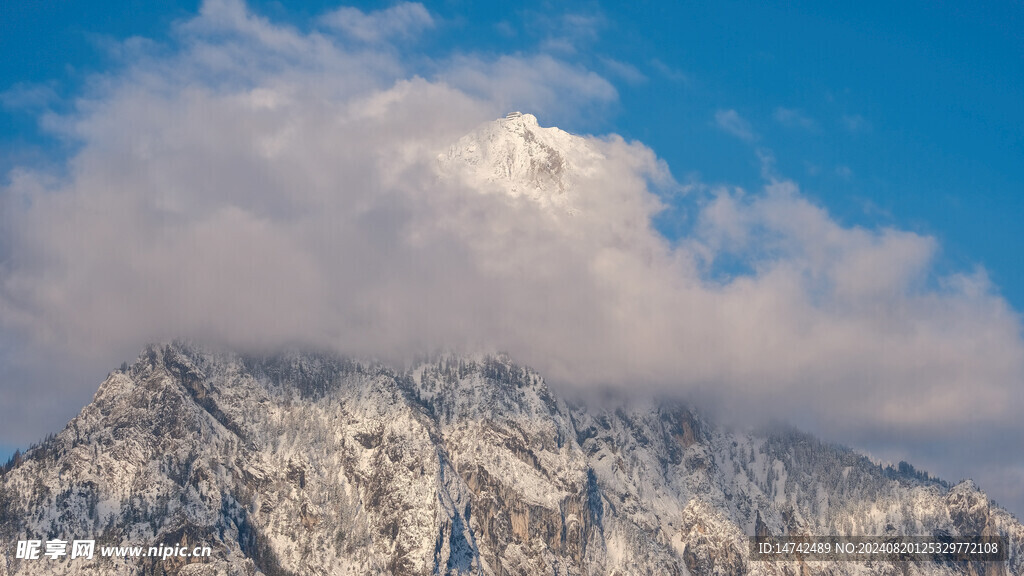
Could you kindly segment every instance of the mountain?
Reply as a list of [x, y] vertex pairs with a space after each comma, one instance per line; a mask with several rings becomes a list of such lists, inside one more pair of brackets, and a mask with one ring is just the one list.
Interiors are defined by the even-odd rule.
[[[1024, 574], [1024, 527], [969, 481], [952, 486], [907, 466], [883, 467], [854, 452], [782, 426], [744, 431], [722, 428], [679, 401], [606, 400], [596, 404], [569, 401], [535, 372], [506, 357], [442, 354], [402, 367], [322, 353], [293, 351], [259, 357], [180, 342], [148, 347], [135, 362], [110, 374], [84, 409], [60, 432], [0, 467], [0, 576], [56, 574], [288, 575], [441, 574], [519, 575]], [[649, 225], [649, 207], [616, 195], [630, 193], [604, 183], [615, 160], [603, 154], [623, 142], [586, 139], [539, 125], [533, 115], [514, 113], [469, 133], [437, 157], [437, 176], [483, 194], [503, 195], [526, 216], [541, 217], [552, 230], [584, 225], [608, 229], [612, 245], [629, 232], [629, 222]], [[915, 535], [944, 540], [982, 536], [1003, 538], [1010, 548], [1007, 561], [899, 563], [763, 561], [751, 557], [750, 536], [756, 535]], [[20, 559], [18, 542], [95, 539], [95, 558]], [[148, 556], [151, 545], [160, 551], [209, 547], [210, 557]], [[600, 219], [609, 213], [628, 225], [616, 227]], [[112, 557], [102, 556], [111, 547], [123, 549]]]
[[577, 193], [579, 180], [597, 172], [603, 156], [584, 139], [553, 127], [541, 127], [534, 115], [512, 112], [502, 119], [486, 123], [460, 139], [438, 158], [440, 174], [459, 180], [470, 188], [485, 192], [503, 192], [510, 196], [527, 198], [546, 208], [574, 215], [579, 210], [573, 197]]
[[[63, 430], [4, 467], [0, 479], [0, 576], [51, 574], [305, 575], [310, 574], [604, 574], [1024, 574], [1024, 526], [968, 481], [951, 486], [905, 466], [885, 469], [852, 451], [782, 427], [756, 431], [724, 430], [679, 402], [621, 403], [587, 407], [566, 402], [539, 374], [504, 357], [440, 355], [404, 369], [314, 352], [252, 356], [177, 343], [148, 347], [134, 363], [110, 374], [87, 405]], [[748, 536], [758, 534], [1001, 536], [1011, 545], [1008, 561], [991, 563], [769, 562], [751, 559]], [[18, 560], [11, 551], [18, 540], [95, 538], [98, 546], [210, 546], [211, 558], [119, 558]]]

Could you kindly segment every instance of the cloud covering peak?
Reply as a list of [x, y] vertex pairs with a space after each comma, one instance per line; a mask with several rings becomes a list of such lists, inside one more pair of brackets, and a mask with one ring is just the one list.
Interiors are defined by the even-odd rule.
[[[813, 429], [896, 453], [933, 445], [960, 452], [963, 466], [996, 466], [995, 455], [971, 450], [999, 435], [1019, 439], [1024, 350], [1019, 319], [981, 273], [941, 275], [934, 270], [936, 240], [909, 231], [844, 227], [805, 198], [794, 182], [772, 177], [761, 192], [696, 188], [680, 197], [668, 169], [647, 146], [615, 136], [580, 136], [540, 125], [534, 116], [500, 119], [510, 109], [530, 110], [543, 118], [559, 118], [615, 100], [612, 84], [590, 71], [545, 55], [456, 55], [426, 67], [403, 60], [387, 41], [430, 27], [435, 21], [420, 4], [397, 4], [402, 19], [345, 8], [328, 14], [312, 30], [302, 31], [255, 16], [236, 1], [210, 1], [196, 18], [180, 25], [173, 50], [126, 46], [124, 69], [99, 79], [70, 115], [48, 121], [80, 146], [63, 174], [15, 170], [2, 190], [0, 320], [7, 352], [18, 351], [26, 367], [44, 357], [91, 359], [107, 369], [147, 341], [184, 337], [255, 348], [309, 343], [352, 354], [396, 357], [438, 347], [504, 350], [563, 384], [685, 391], [736, 414], [787, 417]], [[691, 217], [685, 236], [667, 239], [651, 221], [670, 200]], [[740, 138], [754, 139], [749, 125], [730, 109], [715, 119]], [[3, 407], [4, 435], [27, 427], [19, 408]]]

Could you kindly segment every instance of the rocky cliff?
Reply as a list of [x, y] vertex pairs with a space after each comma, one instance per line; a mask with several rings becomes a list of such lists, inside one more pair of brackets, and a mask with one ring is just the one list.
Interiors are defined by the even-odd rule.
[[[440, 356], [403, 369], [324, 354], [288, 353], [265, 358], [218, 352], [180, 343], [149, 347], [133, 364], [108, 376], [89, 405], [59, 433], [8, 464], [0, 477], [0, 576], [40, 574], [495, 574], [1022, 574], [1024, 528], [969, 481], [952, 486], [905, 468], [882, 468], [852, 451], [788, 429], [739, 432], [721, 429], [680, 403], [624, 403], [585, 407], [571, 405], [550, 389], [539, 374], [504, 357]], [[999, 535], [1011, 544], [1010, 560], [997, 563], [764, 562], [751, 559], [747, 537], [756, 534]], [[17, 540], [95, 538], [98, 546], [210, 545], [211, 558], [16, 559]]]

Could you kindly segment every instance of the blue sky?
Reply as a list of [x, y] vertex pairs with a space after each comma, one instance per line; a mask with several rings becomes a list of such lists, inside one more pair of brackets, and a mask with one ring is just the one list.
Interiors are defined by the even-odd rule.
[[[800, 182], [804, 193], [824, 206], [844, 224], [895, 226], [935, 236], [941, 244], [939, 269], [959, 270], [982, 266], [1016, 309], [1024, 309], [1024, 235], [1018, 232], [1018, 219], [1024, 215], [1024, 39], [1024, 6], [1019, 1], [972, 4], [945, 2], [871, 2], [838, 4], [807, 2], [476, 3], [452, 1], [426, 4], [440, 23], [415, 45], [425, 61], [458, 51], [548, 53], [594, 70], [615, 84], [619, 100], [595, 114], [540, 120], [582, 133], [616, 132], [652, 146], [681, 181], [696, 173], [703, 181], [756, 188], [761, 174], [756, 149], [771, 151], [781, 174]], [[195, 13], [198, 2], [95, 3], [78, 1], [6, 3], [0, 16], [0, 90], [8, 91], [0, 118], [0, 169], [22, 164], [55, 162], [63, 148], [37, 128], [39, 111], [67, 107], [92, 75], [118, 65], [110, 42], [134, 36], [164, 39], [172, 23]], [[298, 25], [334, 6], [330, 3], [308, 2], [297, 8], [273, 2], [251, 2], [254, 11]], [[715, 123], [716, 111], [733, 111], [749, 128], [751, 139], [736, 138]], [[390, 4], [357, 2], [365, 11]]]
[[[18, 215], [50, 233], [35, 234], [31, 223], [16, 229], [13, 239], [54, 258], [13, 262], [20, 281], [0, 286], [0, 297], [26, 307], [0, 309], [0, 359], [32, 346], [51, 348], [12, 368], [0, 362], [0, 392], [33, 396], [14, 409], [0, 405], [0, 452], [52, 432], [85, 403], [104, 374], [143, 346], [136, 336], [176, 323], [181, 315], [158, 289], [140, 297], [132, 285], [181, 287], [157, 269], [121, 277], [123, 258], [173, 257], [146, 243], [151, 231], [141, 225], [134, 240], [92, 245], [78, 230], [106, 230], [121, 223], [104, 215], [122, 209], [141, 223], [165, 199], [181, 201], [186, 216], [202, 224], [210, 205], [247, 209], [290, 205], [273, 184], [254, 191], [252, 206], [239, 204], [233, 189], [259, 188], [237, 156], [225, 155], [229, 190], [189, 197], [188, 171], [217, 156], [203, 122], [189, 125], [194, 95], [178, 81], [209, 89], [217, 80], [204, 75], [202, 47], [228, 60], [250, 48], [251, 61], [232, 62], [224, 69], [274, 85], [280, 61], [298, 65], [296, 85], [345, 95], [332, 105], [349, 105], [344, 84], [364, 82], [385, 93], [415, 73], [425, 78], [423, 101], [437, 106], [444, 130], [464, 123], [463, 112], [437, 95], [464, 99], [468, 116], [507, 102], [578, 135], [615, 133], [643, 143], [665, 161], [677, 181], [702, 193], [664, 196], [671, 206], [657, 220], [659, 231], [685, 245], [677, 254], [712, 253], [722, 282], [699, 277], [694, 301], [676, 301], [672, 263], [656, 271], [629, 259], [665, 306], [684, 311], [734, 312], [759, 296], [777, 304], [797, 357], [816, 341], [803, 332], [808, 318], [849, 337], [796, 377], [815, 394], [823, 373], [822, 406], [856, 384], [880, 390], [907, 377], [906, 398], [942, 376], [941, 386], [963, 393], [963, 381], [989, 374], [987, 394], [1019, 403], [1021, 352], [1019, 311], [1024, 309], [1024, 237], [1016, 231], [1024, 198], [1024, 4], [991, 2], [984, 10], [937, 2], [861, 3], [838, 7], [815, 2], [608, 3], [426, 3], [430, 16], [387, 30], [379, 18], [390, 3], [357, 3], [345, 22], [371, 18], [387, 41], [368, 40], [341, 25], [330, 32], [337, 53], [318, 54], [314, 38], [332, 26], [315, 20], [338, 5], [313, 2], [298, 7], [257, 1], [248, 6], [273, 25], [259, 29], [228, 1], [184, 29], [199, 9], [197, 2], [91, 3], [76, 1], [6, 3], [0, 18], [0, 173], [24, 166], [36, 171], [26, 184], [6, 176], [4, 186], [60, 213], [27, 208]], [[980, 405], [936, 441], [928, 424], [902, 439], [847, 409], [845, 439], [929, 466], [942, 463], [956, 442], [975, 433], [975, 443], [960, 443], [956, 464], [931, 470], [954, 477], [977, 467], [983, 430], [1011, 445], [1024, 431], [1010, 402], [993, 417]], [[799, 245], [792, 254], [744, 247], [729, 258], [735, 224], [766, 227]], [[219, 107], [250, 88], [243, 82], [198, 107], [221, 132], [247, 135], [262, 120], [238, 122]], [[1004, 445], [985, 452], [989, 483], [1024, 508], [1019, 469], [1002, 465]], [[281, 260], [282, 273], [304, 257], [325, 265], [293, 229], [288, 211], [259, 213], [274, 232], [298, 252]], [[151, 140], [162, 146], [180, 123], [190, 149], [163, 164], [124, 145]], [[823, 296], [786, 273], [806, 268], [853, 291]], [[79, 380], [62, 388], [45, 368], [71, 350], [93, 361], [87, 370], [66, 359], [65, 371]], [[942, 287], [960, 271], [973, 278], [982, 269], [997, 295], [975, 294], [969, 286]], [[719, 336], [726, 344], [771, 325], [771, 314]], [[820, 433], [833, 424], [834, 406], [798, 423]], [[889, 263], [878, 286], [861, 280], [863, 261]], [[830, 256], [849, 259], [836, 267], [809, 257], [820, 242], [835, 242]], [[349, 282], [351, 268], [338, 258], [325, 263], [337, 283]], [[766, 386], [755, 359], [738, 386]], [[923, 268], [932, 283], [918, 287], [898, 267]], [[393, 238], [367, 237], [365, 247], [391, 253]], [[228, 234], [212, 242], [233, 257], [239, 240]], [[528, 342], [538, 329], [511, 318], [497, 332], [515, 324]], [[147, 65], [176, 76], [162, 84], [145, 75]], [[65, 124], [74, 124], [80, 139], [73, 142], [54, 135]], [[283, 163], [274, 183], [303, 181]], [[284, 107], [281, 121], [305, 118], [303, 106]], [[63, 181], [58, 177], [74, 157], [83, 173]], [[257, 319], [271, 326], [297, 315], [282, 307], [280, 315]], [[799, 188], [797, 195], [766, 191], [772, 181]], [[181, 326], [206, 326], [199, 306]], [[651, 358], [674, 370], [676, 350]], [[108, 203], [79, 219], [77, 210], [95, 200]], [[324, 161], [301, 141], [291, 153]], [[186, 259], [185, 265], [221, 265], [215, 257]], [[888, 413], [900, 420], [908, 406], [890, 401]], [[845, 316], [848, 295], [865, 318]], [[214, 279], [208, 294], [236, 293]], [[259, 332], [227, 313], [239, 333]], [[330, 183], [334, 160], [317, 166]], [[51, 262], [81, 264], [70, 275]], [[343, 71], [340, 80], [318, 76], [326, 69]], [[226, 147], [248, 144], [247, 136], [224, 142]], [[614, 155], [634, 155], [602, 140]], [[595, 286], [568, 279], [582, 293]], [[344, 179], [337, 188], [360, 197]], [[712, 233], [695, 229], [701, 215]], [[287, 290], [274, 298], [301, 300]], [[962, 403], [944, 406], [956, 417]], [[653, 342], [667, 338], [639, 330]], [[402, 110], [419, 110], [413, 97]], [[783, 358], [776, 377], [790, 369]], [[476, 262], [465, 263], [472, 281]], [[312, 121], [312, 133], [329, 122]], [[817, 227], [803, 236], [803, 222]]]

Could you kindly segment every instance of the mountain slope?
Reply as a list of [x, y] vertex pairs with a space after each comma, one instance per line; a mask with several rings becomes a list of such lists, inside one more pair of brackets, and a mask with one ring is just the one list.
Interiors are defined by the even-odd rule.
[[[537, 574], [1021, 574], [1024, 527], [969, 482], [952, 487], [907, 471], [884, 470], [854, 453], [788, 429], [745, 434], [719, 429], [684, 406], [669, 403], [584, 409], [572, 406], [549, 389], [540, 375], [503, 357], [439, 357], [405, 370], [326, 355], [293, 353], [257, 358], [175, 344], [149, 347], [127, 370], [111, 373], [89, 405], [56, 436], [33, 449], [0, 476], [0, 541], [90, 538], [117, 545], [211, 545], [214, 556], [205, 563], [186, 564], [187, 559], [16, 560], [12, 552], [0, 557], [0, 574]], [[998, 564], [767, 563], [750, 560], [747, 537], [756, 531], [774, 534], [932, 534], [943, 530], [953, 535], [999, 534], [1012, 544], [1010, 561]]]

